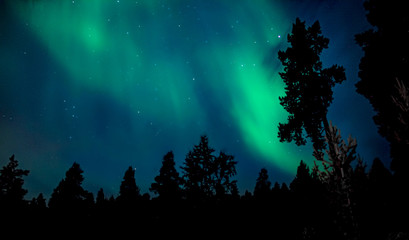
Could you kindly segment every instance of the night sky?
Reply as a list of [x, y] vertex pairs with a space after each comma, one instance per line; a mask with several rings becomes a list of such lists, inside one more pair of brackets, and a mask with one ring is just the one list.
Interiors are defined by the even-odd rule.
[[247, 189], [252, 191], [259, 171], [263, 167], [268, 169], [271, 182], [291, 182], [301, 159], [311, 166], [313, 161], [311, 143], [299, 148], [293, 143], [279, 143], [277, 136], [279, 122], [285, 122], [287, 115], [277, 97], [284, 95], [284, 85], [277, 72], [283, 71], [276, 52], [288, 48], [286, 37], [298, 16], [309, 25], [319, 19], [324, 36], [330, 39], [329, 49], [324, 50], [322, 57], [324, 67], [339, 64], [346, 68], [347, 81], [335, 87], [334, 101], [329, 110], [328, 119], [340, 128], [344, 139], [350, 134], [358, 140], [357, 152], [369, 166], [376, 156], [389, 166], [389, 150], [387, 142], [379, 136], [372, 120], [374, 114], [368, 101], [355, 92], [359, 62], [363, 54], [353, 36], [369, 28], [361, 0], [311, 1], [237, 0], [167, 0], [65, 0], [57, 1], [35, 0], [0, 0], [0, 166], [4, 166], [11, 155], [15, 154], [21, 168], [31, 170], [23, 185], [29, 191], [28, 198], [42, 193], [48, 198], [73, 162], [78, 162], [84, 171], [84, 188], [95, 193], [101, 186], [107, 195], [117, 195], [124, 172], [130, 165], [135, 168], [136, 181], [142, 193], [147, 192], [161, 166], [162, 158], [168, 151], [173, 150], [178, 171], [189, 150], [199, 143], [201, 134], [208, 135], [211, 147], [232, 154], [238, 162], [236, 177], [241, 195]]

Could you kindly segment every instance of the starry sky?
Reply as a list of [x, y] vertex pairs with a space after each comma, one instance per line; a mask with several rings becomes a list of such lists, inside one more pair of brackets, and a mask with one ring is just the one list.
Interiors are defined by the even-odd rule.
[[0, 165], [4, 166], [13, 153], [23, 169], [31, 170], [23, 186], [29, 190], [28, 198], [41, 193], [48, 197], [74, 161], [79, 163], [84, 171], [84, 188], [95, 193], [101, 186], [107, 195], [117, 195], [124, 172], [130, 165], [135, 168], [136, 181], [142, 192], [147, 192], [159, 170], [163, 156], [170, 150], [174, 151], [177, 167], [181, 166], [187, 153], [199, 142], [201, 135], [207, 134], [212, 148], [232, 154], [238, 162], [236, 179], [241, 193], [248, 189], [252, 191], [259, 171], [263, 167], [268, 169], [271, 181], [291, 182], [301, 159], [311, 165], [313, 161], [311, 144], [299, 147], [292, 143], [280, 143], [277, 137], [278, 123], [286, 120], [287, 114], [279, 103], [278, 97], [284, 95], [284, 85], [278, 74], [283, 69], [276, 53], [288, 47], [286, 37], [298, 16], [309, 25], [319, 19], [324, 36], [330, 39], [329, 48], [322, 53], [323, 67], [338, 63], [346, 68], [347, 81], [334, 89], [334, 101], [329, 109], [328, 118], [339, 127], [345, 139], [350, 134], [358, 140], [358, 153], [369, 164], [378, 156], [388, 167], [389, 163], [388, 144], [379, 136], [372, 120], [373, 112], [367, 100], [355, 92], [354, 84], [359, 80], [357, 74], [362, 51], [354, 40], [354, 35], [370, 28], [361, 1], [353, 0], [306, 1], [298, 0], [191, 0], [64, 0], [58, 1], [36, 0], [0, 0]]

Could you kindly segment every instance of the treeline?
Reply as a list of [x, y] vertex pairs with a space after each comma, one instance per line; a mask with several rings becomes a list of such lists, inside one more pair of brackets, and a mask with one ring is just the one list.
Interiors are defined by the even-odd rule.
[[0, 170], [0, 206], [3, 219], [16, 226], [23, 223], [46, 227], [50, 226], [62, 228], [91, 229], [96, 226], [100, 227], [119, 228], [127, 226], [140, 231], [148, 227], [158, 228], [169, 227], [177, 229], [183, 226], [193, 230], [206, 229], [206, 233], [215, 232], [239, 235], [247, 231], [263, 236], [267, 235], [281, 239], [350, 239], [353, 235], [360, 239], [401, 239], [407, 226], [408, 221], [402, 219], [408, 212], [407, 202], [400, 199], [407, 190], [396, 188], [401, 185], [379, 159], [375, 159], [368, 171], [361, 160], [351, 172], [350, 194], [351, 214], [343, 214], [344, 207], [339, 200], [339, 193], [333, 190], [333, 184], [322, 179], [322, 171], [315, 167], [311, 169], [301, 160], [296, 175], [290, 184], [276, 182], [272, 184], [266, 169], [261, 169], [253, 190], [240, 195], [237, 186], [234, 156], [221, 152], [217, 156], [214, 149], [210, 147], [206, 136], [202, 136], [199, 143], [187, 154], [180, 173], [176, 169], [173, 153], [169, 152], [163, 157], [162, 166], [150, 187], [152, 198], [148, 193], [142, 194], [135, 180], [135, 171], [131, 166], [126, 170], [117, 197], [105, 195], [103, 189], [99, 190], [96, 196], [82, 187], [83, 173], [79, 164], [75, 163], [67, 171], [64, 178], [57, 185], [48, 201], [41, 195], [28, 201], [23, 198], [27, 192], [23, 187], [23, 177], [29, 174], [28, 170], [19, 169], [17, 160], [12, 156], [8, 164]]

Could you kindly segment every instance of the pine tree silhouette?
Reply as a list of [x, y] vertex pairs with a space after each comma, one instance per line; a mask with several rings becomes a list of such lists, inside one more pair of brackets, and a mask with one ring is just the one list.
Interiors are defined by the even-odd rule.
[[22, 188], [24, 183], [23, 177], [28, 175], [30, 171], [26, 170], [18, 169], [18, 162], [13, 154], [9, 159], [9, 163], [0, 170], [0, 207], [7, 209], [8, 208], [18, 208], [25, 204], [24, 196], [27, 194], [27, 190]]
[[279, 183], [277, 182], [275, 182], [274, 185], [271, 190], [272, 191], [272, 195], [275, 196], [279, 195], [281, 191], [281, 187]]
[[379, 158], [375, 158], [373, 161], [372, 166], [368, 174], [368, 177], [372, 188], [376, 191], [381, 191], [379, 192], [382, 196], [384, 194], [380, 193], [383, 192], [389, 188], [391, 186], [392, 182], [392, 175], [388, 169], [387, 169]]
[[278, 57], [284, 67], [284, 72], [279, 73], [286, 86], [285, 89], [285, 96], [280, 98], [280, 103], [289, 114], [287, 123], [283, 124], [279, 122], [279, 131], [278, 135], [281, 142], [285, 141], [290, 142], [294, 140], [297, 145], [304, 145], [306, 142], [303, 130], [312, 141], [315, 149], [320, 150], [324, 149], [325, 141], [322, 131], [329, 132], [329, 124], [327, 118], [327, 110], [333, 99], [333, 93], [332, 88], [346, 79], [343, 67], [334, 65], [329, 68], [323, 68], [320, 56], [323, 49], [328, 48], [329, 40], [322, 35], [319, 22], [317, 21], [310, 27], [306, 28], [305, 23], [301, 21], [297, 18], [291, 32], [288, 36], [288, 42], [292, 45], [285, 51], [278, 51]]
[[181, 167], [183, 171], [183, 184], [187, 199], [194, 201], [199, 201], [208, 199], [213, 196], [212, 187], [212, 165], [214, 161], [214, 155], [212, 154], [215, 150], [209, 147], [208, 140], [207, 136], [202, 136], [199, 144], [194, 146], [193, 151], [189, 151], [185, 159], [184, 165]]
[[72, 211], [76, 212], [80, 211], [84, 211], [84, 209], [89, 208], [93, 202], [93, 198], [92, 193], [87, 191], [82, 188], [82, 183], [84, 179], [83, 175], [83, 171], [78, 163], [74, 162], [71, 168], [66, 172], [65, 176], [54, 190], [49, 201], [49, 206], [50, 208], [63, 210], [68, 212]]
[[183, 166], [181, 167], [183, 171], [183, 183], [186, 196], [188, 200], [198, 201], [214, 199], [222, 200], [228, 198], [238, 199], [239, 198], [238, 194], [237, 181], [232, 179], [236, 173], [236, 162], [233, 155], [229, 155], [222, 151], [220, 153], [217, 157], [213, 155], [214, 149], [209, 146], [208, 140], [207, 136], [202, 136], [199, 144], [194, 146], [193, 151], [190, 151], [187, 155]]
[[220, 152], [219, 156], [215, 158], [213, 163], [214, 187], [215, 194], [217, 199], [225, 199], [228, 194], [234, 197], [232, 198], [237, 198], [238, 194], [237, 181], [235, 180], [232, 181], [231, 179], [236, 173], [235, 165], [237, 164], [237, 161], [234, 161], [234, 156], [225, 154], [224, 152]]
[[326, 203], [327, 197], [324, 186], [319, 179], [317, 171], [311, 171], [305, 162], [301, 161], [299, 166], [298, 166], [296, 175], [294, 179], [290, 184], [292, 202], [293, 206], [288, 206], [288, 208], [292, 208], [296, 213], [297, 218], [294, 221], [294, 228], [302, 231], [301, 236], [302, 234], [303, 239], [318, 239], [322, 238], [325, 239], [331, 236], [321, 237], [319, 233], [325, 231], [329, 231], [324, 226], [332, 220], [326, 215], [328, 204]]
[[251, 201], [253, 198], [253, 196], [251, 192], [247, 190], [246, 190], [244, 194], [241, 198], [242, 201]]
[[44, 198], [42, 193], [41, 193], [36, 197], [38, 198], [33, 198], [30, 203], [30, 207], [34, 208], [35, 209], [39, 209], [43, 210], [47, 207], [46, 203], [46, 199]]
[[141, 197], [139, 188], [136, 184], [135, 177], [135, 170], [130, 166], [126, 171], [123, 178], [123, 181], [121, 182], [119, 195], [117, 199], [117, 200], [122, 206], [129, 207], [134, 207], [138, 199], [139, 201]]
[[[354, 209], [358, 217], [360, 230], [362, 239], [387, 239], [387, 235], [393, 228], [395, 221], [394, 215], [398, 215], [393, 210], [392, 205], [396, 205], [395, 200], [397, 196], [393, 193], [394, 189], [393, 185], [392, 174], [385, 167], [379, 158], [375, 158], [369, 171], [366, 174], [364, 179], [362, 175], [358, 174], [356, 178], [360, 177], [360, 182], [356, 181], [355, 180], [353, 192], [356, 204]], [[359, 166], [357, 166], [354, 172], [358, 173]]]
[[268, 200], [270, 196], [271, 191], [270, 186], [271, 188], [271, 183], [269, 180], [268, 171], [264, 168], [262, 168], [259, 173], [259, 175], [256, 181], [256, 183], [254, 191], [254, 197], [259, 200]]
[[312, 179], [308, 166], [302, 161], [301, 161], [299, 167], [298, 165], [296, 176], [292, 182], [290, 183], [290, 187], [291, 191], [296, 192], [296, 193], [301, 195], [302, 196], [306, 196], [310, 189], [309, 189], [312, 183]]
[[106, 207], [107, 203], [107, 198], [106, 200], [104, 192], [102, 188], [101, 187], [97, 194], [96, 201], [96, 206], [100, 208], [102, 208]]
[[175, 168], [175, 164], [173, 152], [169, 151], [163, 158], [162, 166], [160, 170], [160, 174], [155, 177], [155, 182], [151, 184], [150, 192], [151, 191], [159, 195], [158, 199], [167, 201], [171, 201], [180, 200], [182, 197], [182, 191], [181, 186], [182, 180], [179, 176], [179, 174]]
[[286, 182], [282, 183], [281, 188], [282, 193], [285, 193], [283, 194], [290, 192], [290, 190], [286, 183], [284, 183]]

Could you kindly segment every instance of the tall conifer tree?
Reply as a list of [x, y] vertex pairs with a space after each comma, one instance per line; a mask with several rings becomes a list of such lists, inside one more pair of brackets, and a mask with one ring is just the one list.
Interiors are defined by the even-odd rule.
[[29, 170], [23, 170], [18, 168], [18, 162], [13, 154], [9, 159], [9, 163], [0, 170], [0, 204], [7, 207], [16, 206], [21, 206], [24, 202], [24, 197], [28, 191], [22, 187], [24, 183], [23, 177], [29, 174]]
[[[291, 45], [286, 51], [279, 51], [278, 56], [284, 67], [284, 72], [279, 73], [286, 86], [285, 89], [285, 96], [279, 98], [280, 103], [289, 114], [286, 124], [279, 123], [279, 131], [278, 135], [281, 141], [295, 141], [297, 145], [305, 145], [307, 136], [313, 143], [315, 149], [320, 150], [324, 149], [325, 145], [325, 141], [324, 130], [327, 134], [329, 130], [329, 123], [327, 119], [327, 110], [333, 99], [333, 93], [332, 88], [346, 79], [343, 66], [334, 65], [328, 68], [323, 68], [320, 58], [321, 52], [328, 47], [329, 39], [323, 36], [319, 22], [317, 21], [310, 27], [306, 28], [305, 23], [297, 18], [290, 34], [288, 35], [287, 40]], [[304, 130], [306, 134], [304, 137]]]
[[158, 199], [167, 201], [172, 200], [176, 200], [181, 199], [182, 195], [181, 184], [181, 179], [175, 167], [174, 155], [172, 151], [170, 151], [163, 157], [162, 166], [160, 170], [160, 174], [155, 177], [155, 182], [151, 184], [150, 190], [159, 195]]

